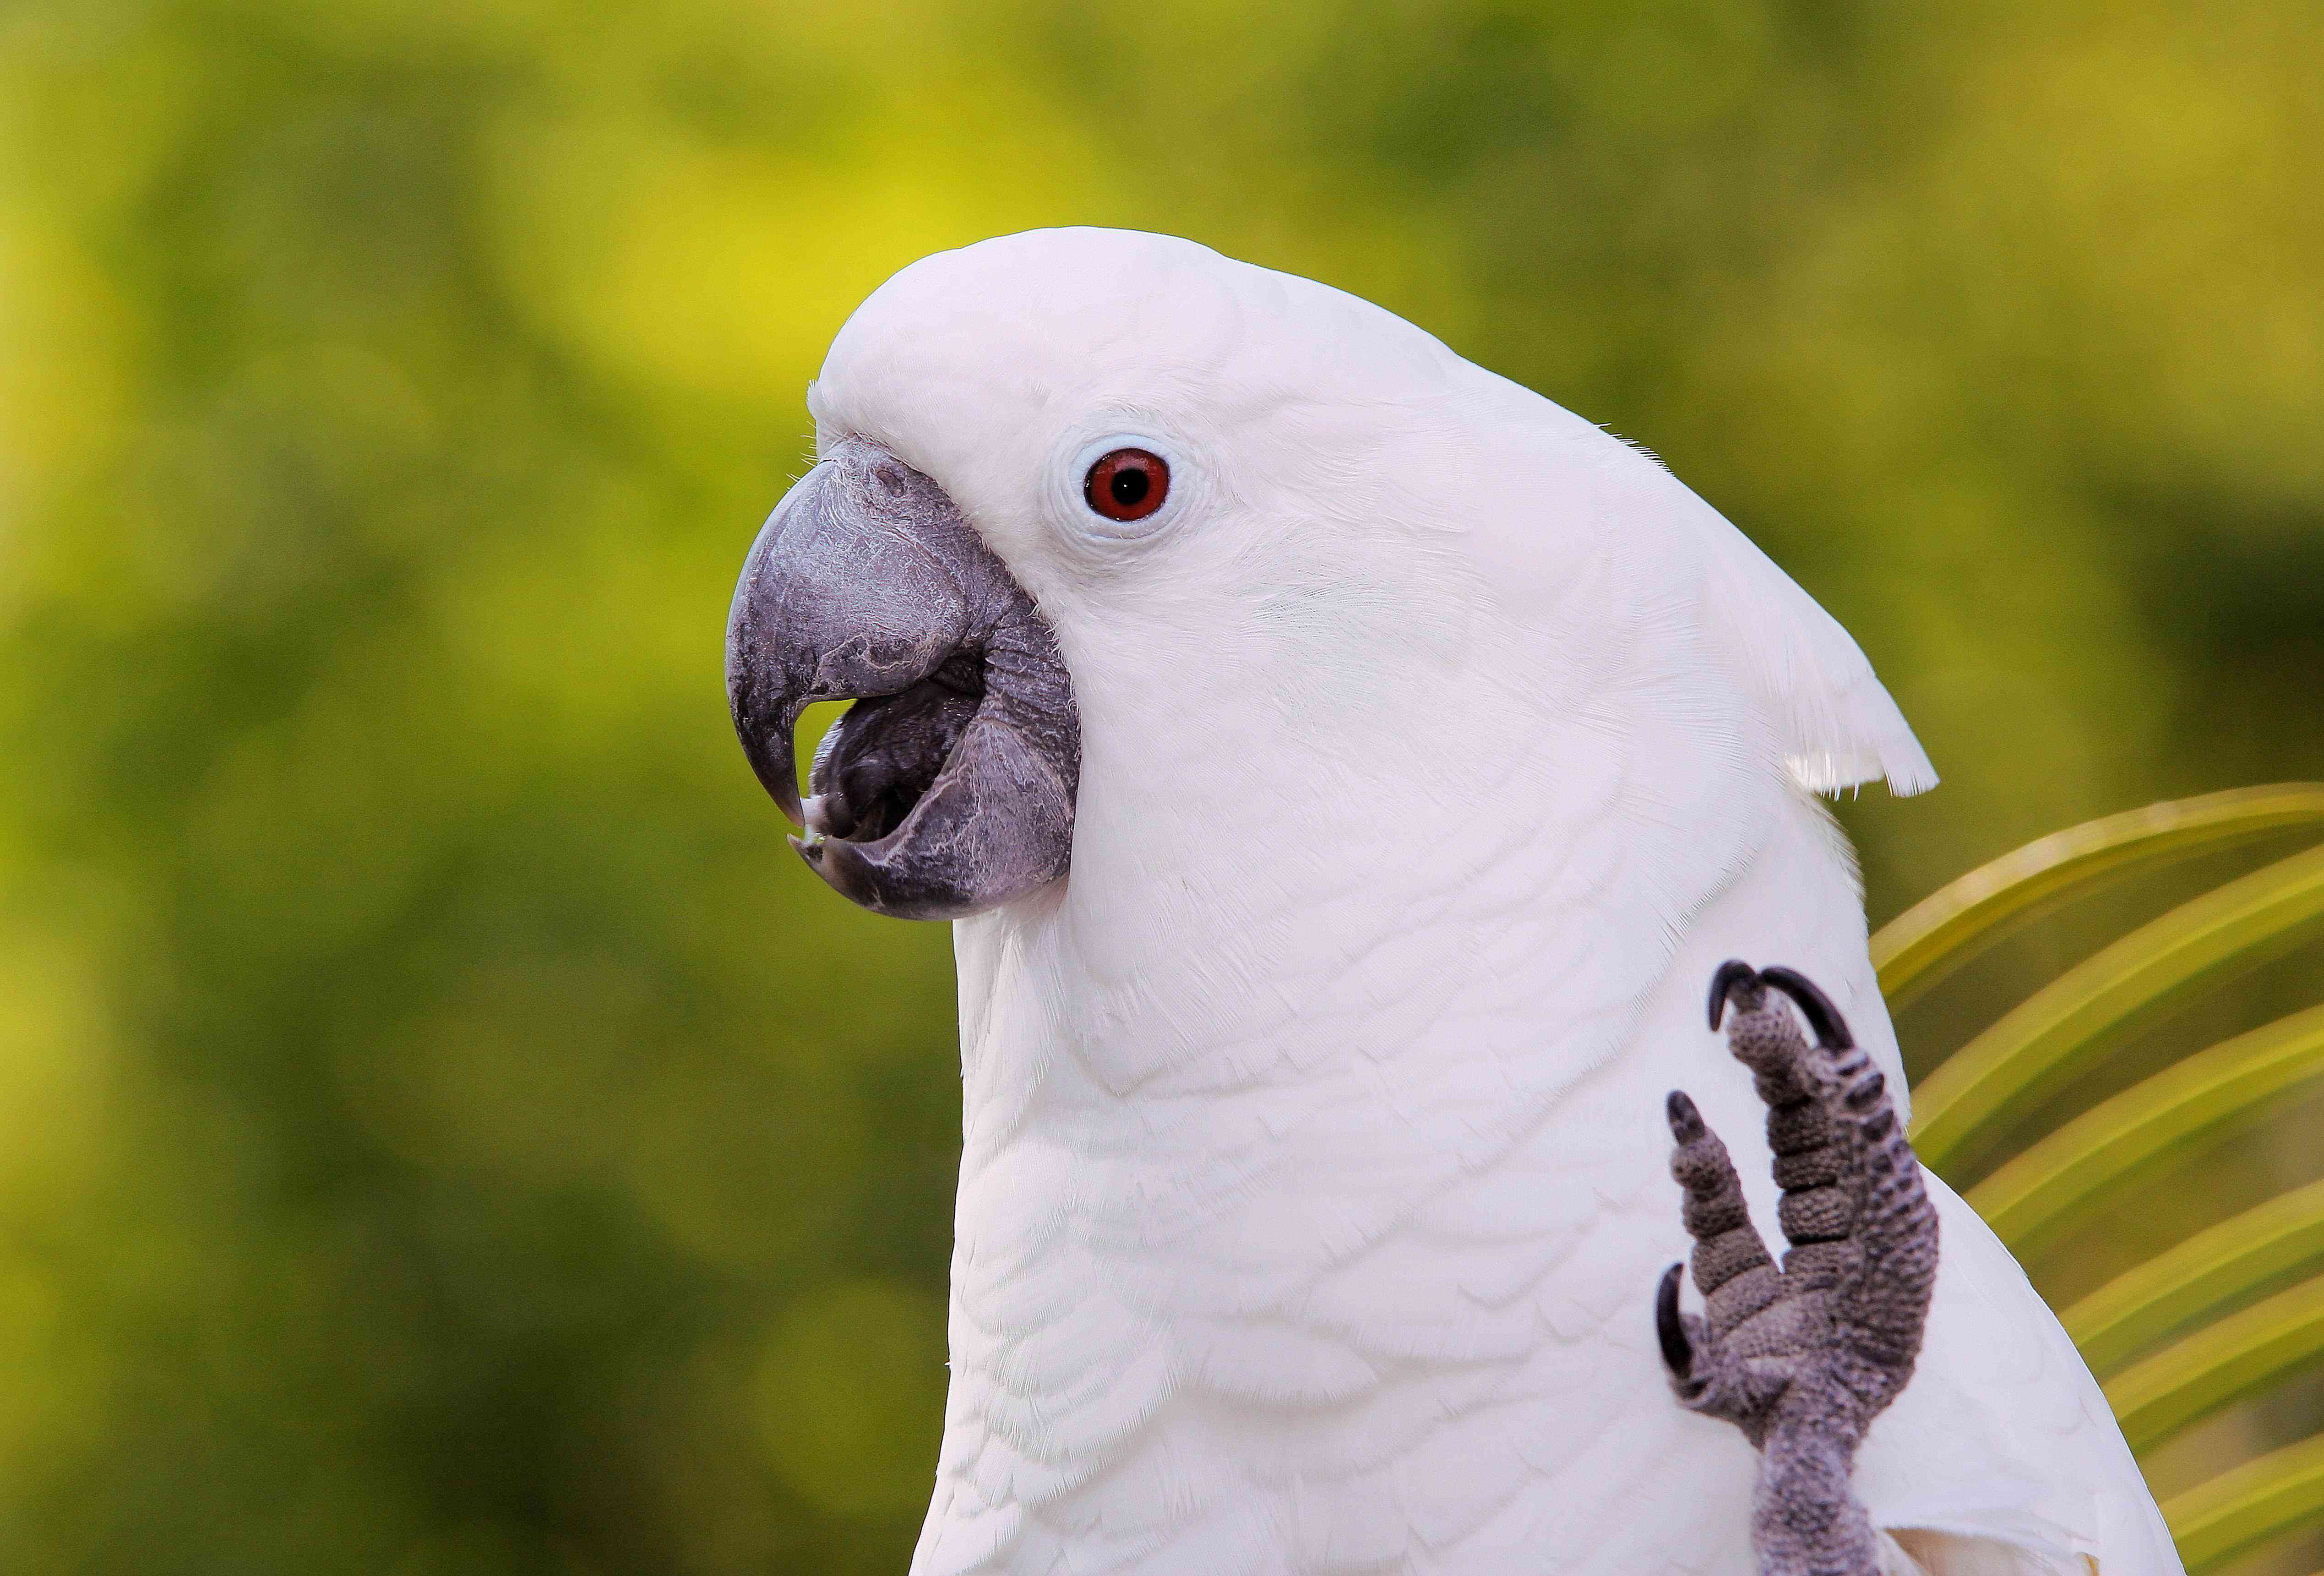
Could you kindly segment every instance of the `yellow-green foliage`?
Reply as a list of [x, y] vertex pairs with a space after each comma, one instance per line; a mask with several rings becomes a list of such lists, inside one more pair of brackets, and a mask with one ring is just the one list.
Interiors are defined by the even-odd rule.
[[[1069, 220], [1169, 228], [1363, 292], [1666, 457], [1858, 632], [1948, 779], [1926, 800], [1843, 804], [1881, 917], [2024, 840], [2129, 805], [2323, 772], [2324, 18], [2311, 4], [1914, 5], [1828, 0], [16, 0], [0, 21], [0, 1568], [114, 1573], [896, 1572], [935, 1460], [957, 1104], [946, 935], [856, 914], [796, 868], [726, 727], [718, 641], [742, 549], [807, 446], [802, 388], [848, 306], [915, 254], [1004, 229]], [[2060, 1305], [2319, 1173], [2312, 1128], [2282, 1113], [2060, 1228], [2033, 1267]], [[1930, 991], [1902, 1024], [1915, 1073], [2163, 908], [2245, 871], [2231, 849], [2061, 912]], [[2095, 1054], [2041, 1111], [1964, 1127], [1965, 1153], [2007, 1154], [2176, 1059], [2324, 999], [2304, 953]], [[2277, 1292], [2317, 1229], [2277, 1220], [2208, 1248], [2156, 1292], [2189, 1319]], [[2149, 1461], [2168, 1493], [2313, 1430], [2301, 1400], [2227, 1405]], [[2205, 965], [2166, 946], [2055, 1005], [2108, 1017]], [[2176, 1332], [2111, 1313], [2126, 1363]]]

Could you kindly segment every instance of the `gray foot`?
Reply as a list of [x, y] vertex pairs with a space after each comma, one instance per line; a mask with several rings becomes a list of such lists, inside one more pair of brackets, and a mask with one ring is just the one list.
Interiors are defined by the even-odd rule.
[[[1728, 1151], [1682, 1091], [1668, 1096], [1674, 1175], [1683, 1187], [1694, 1281], [1706, 1304], [1702, 1317], [1679, 1312], [1681, 1266], [1673, 1265], [1658, 1288], [1655, 1327], [1673, 1387], [1683, 1405], [1736, 1424], [1762, 1453], [1752, 1531], [1763, 1576], [1877, 1576], [1874, 1529], [1849, 1486], [1854, 1455], [1868, 1426], [1909, 1381], [1920, 1347], [1938, 1263], [1938, 1220], [1877, 1072], [1822, 992], [1794, 971], [1727, 963], [1715, 974], [1709, 1006], [1714, 1030], [1729, 1006], [1729, 1047], [1754, 1074], [1782, 1195], [1778, 1217], [1790, 1247], [1779, 1270], [1753, 1224]], [[1785, 996], [1816, 1033], [1813, 1046], [1803, 1035]]]

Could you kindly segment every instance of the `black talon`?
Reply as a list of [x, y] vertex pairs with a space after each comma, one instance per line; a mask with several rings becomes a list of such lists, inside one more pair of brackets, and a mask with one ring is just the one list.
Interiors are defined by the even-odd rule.
[[[1784, 991], [1795, 1003], [1808, 1021], [1822, 1049], [1835, 1051], [1855, 1048], [1852, 1036], [1842, 1016], [1818, 986], [1795, 971], [1778, 964], [1758, 973], [1760, 982]], [[1722, 965], [1720, 976], [1737, 964]]]
[[1655, 1302], [1656, 1332], [1663, 1359], [1673, 1378], [1683, 1379], [1691, 1375], [1692, 1365], [1692, 1349], [1679, 1313], [1680, 1285], [1684, 1265], [1675, 1263], [1667, 1269], [1660, 1283]]
[[1688, 1144], [1702, 1135], [1705, 1129], [1698, 1110], [1685, 1092], [1674, 1090], [1668, 1094], [1666, 1101], [1666, 1120], [1674, 1139], [1682, 1145]]
[[1738, 960], [1730, 959], [1719, 966], [1711, 983], [1708, 1006], [1709, 1026], [1714, 1032], [1720, 1028], [1724, 1009], [1730, 993], [1739, 984], [1757, 982], [1762, 978], [1748, 965]]

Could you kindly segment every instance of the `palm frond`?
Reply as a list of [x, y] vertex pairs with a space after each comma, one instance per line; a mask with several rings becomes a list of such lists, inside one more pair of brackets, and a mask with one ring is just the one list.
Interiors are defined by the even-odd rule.
[[[2324, 932], [2324, 845], [2291, 855], [2181, 905], [2070, 968], [1972, 1038], [1916, 1091], [1915, 1147], [1933, 1169], [1957, 1171], [1983, 1163], [2127, 1036], [2190, 998]], [[2324, 1361], [2324, 1184], [2319, 1180], [2218, 1222], [2100, 1287], [2066, 1311], [2062, 1321], [2105, 1387], [2132, 1448], [2144, 1454], [2225, 1408], [2268, 1392]], [[1966, 1196], [2015, 1251], [2029, 1253], [2093, 1218], [2225, 1135], [2267, 1120], [2324, 1087], [2324, 1004], [2206, 1048], [2098, 1104], [1998, 1163]], [[1871, 942], [1884, 991], [1900, 1008], [2020, 925], [2112, 880], [2275, 833], [2324, 825], [2324, 784], [2284, 784], [2206, 796], [2097, 820], [2032, 843], [1962, 877], [1886, 926]], [[2167, 1501], [2163, 1508], [2191, 1576], [2200, 1576], [2273, 1539], [2324, 1524], [2324, 1433], [2246, 1461]]]
[[2130, 1368], [2105, 1388], [2133, 1451], [2144, 1452], [2219, 1409], [2324, 1359], [2324, 1277], [2309, 1281], [2210, 1325]]
[[1955, 880], [1886, 926], [1872, 940], [1871, 950], [1884, 995], [1893, 1009], [1901, 1009], [2014, 929], [2110, 874], [2128, 874], [2296, 826], [2324, 825], [2324, 784], [2283, 784], [2232, 790], [2157, 805], [2096, 820], [2038, 840]]
[[2173, 1332], [2214, 1316], [2261, 1287], [2292, 1274], [2324, 1267], [2324, 1180], [2278, 1196], [2207, 1230], [2089, 1294], [2061, 1314], [2061, 1321], [2095, 1374], [2107, 1378], [2146, 1348]]
[[2024, 1254], [2105, 1202], [2109, 1188], [2163, 1166], [2204, 1141], [2264, 1117], [2276, 1102], [2324, 1086], [2324, 1006], [2319, 1006], [2199, 1053], [2098, 1106], [2006, 1163], [1967, 1194], [1970, 1203], [2013, 1249]]
[[2324, 1435], [2318, 1435], [2265, 1454], [2166, 1501], [2162, 1508], [2190, 1576], [2205, 1576], [2243, 1552], [2324, 1517]]
[[1939, 1170], [1982, 1157], [2008, 1118], [2029, 1109], [2084, 1071], [2111, 1044], [2200, 984], [2259, 965], [2303, 940], [2324, 917], [2324, 846], [2292, 856], [2177, 908], [2075, 967], [1990, 1027], [1939, 1067], [1916, 1095], [1916, 1144], [1927, 1163]]

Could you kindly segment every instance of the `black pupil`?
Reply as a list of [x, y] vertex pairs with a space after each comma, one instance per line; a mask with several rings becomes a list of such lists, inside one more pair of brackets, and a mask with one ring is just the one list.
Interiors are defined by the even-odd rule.
[[1109, 482], [1109, 490], [1115, 502], [1124, 506], [1134, 506], [1143, 501], [1150, 491], [1151, 480], [1143, 466], [1124, 465], [1115, 471]]

